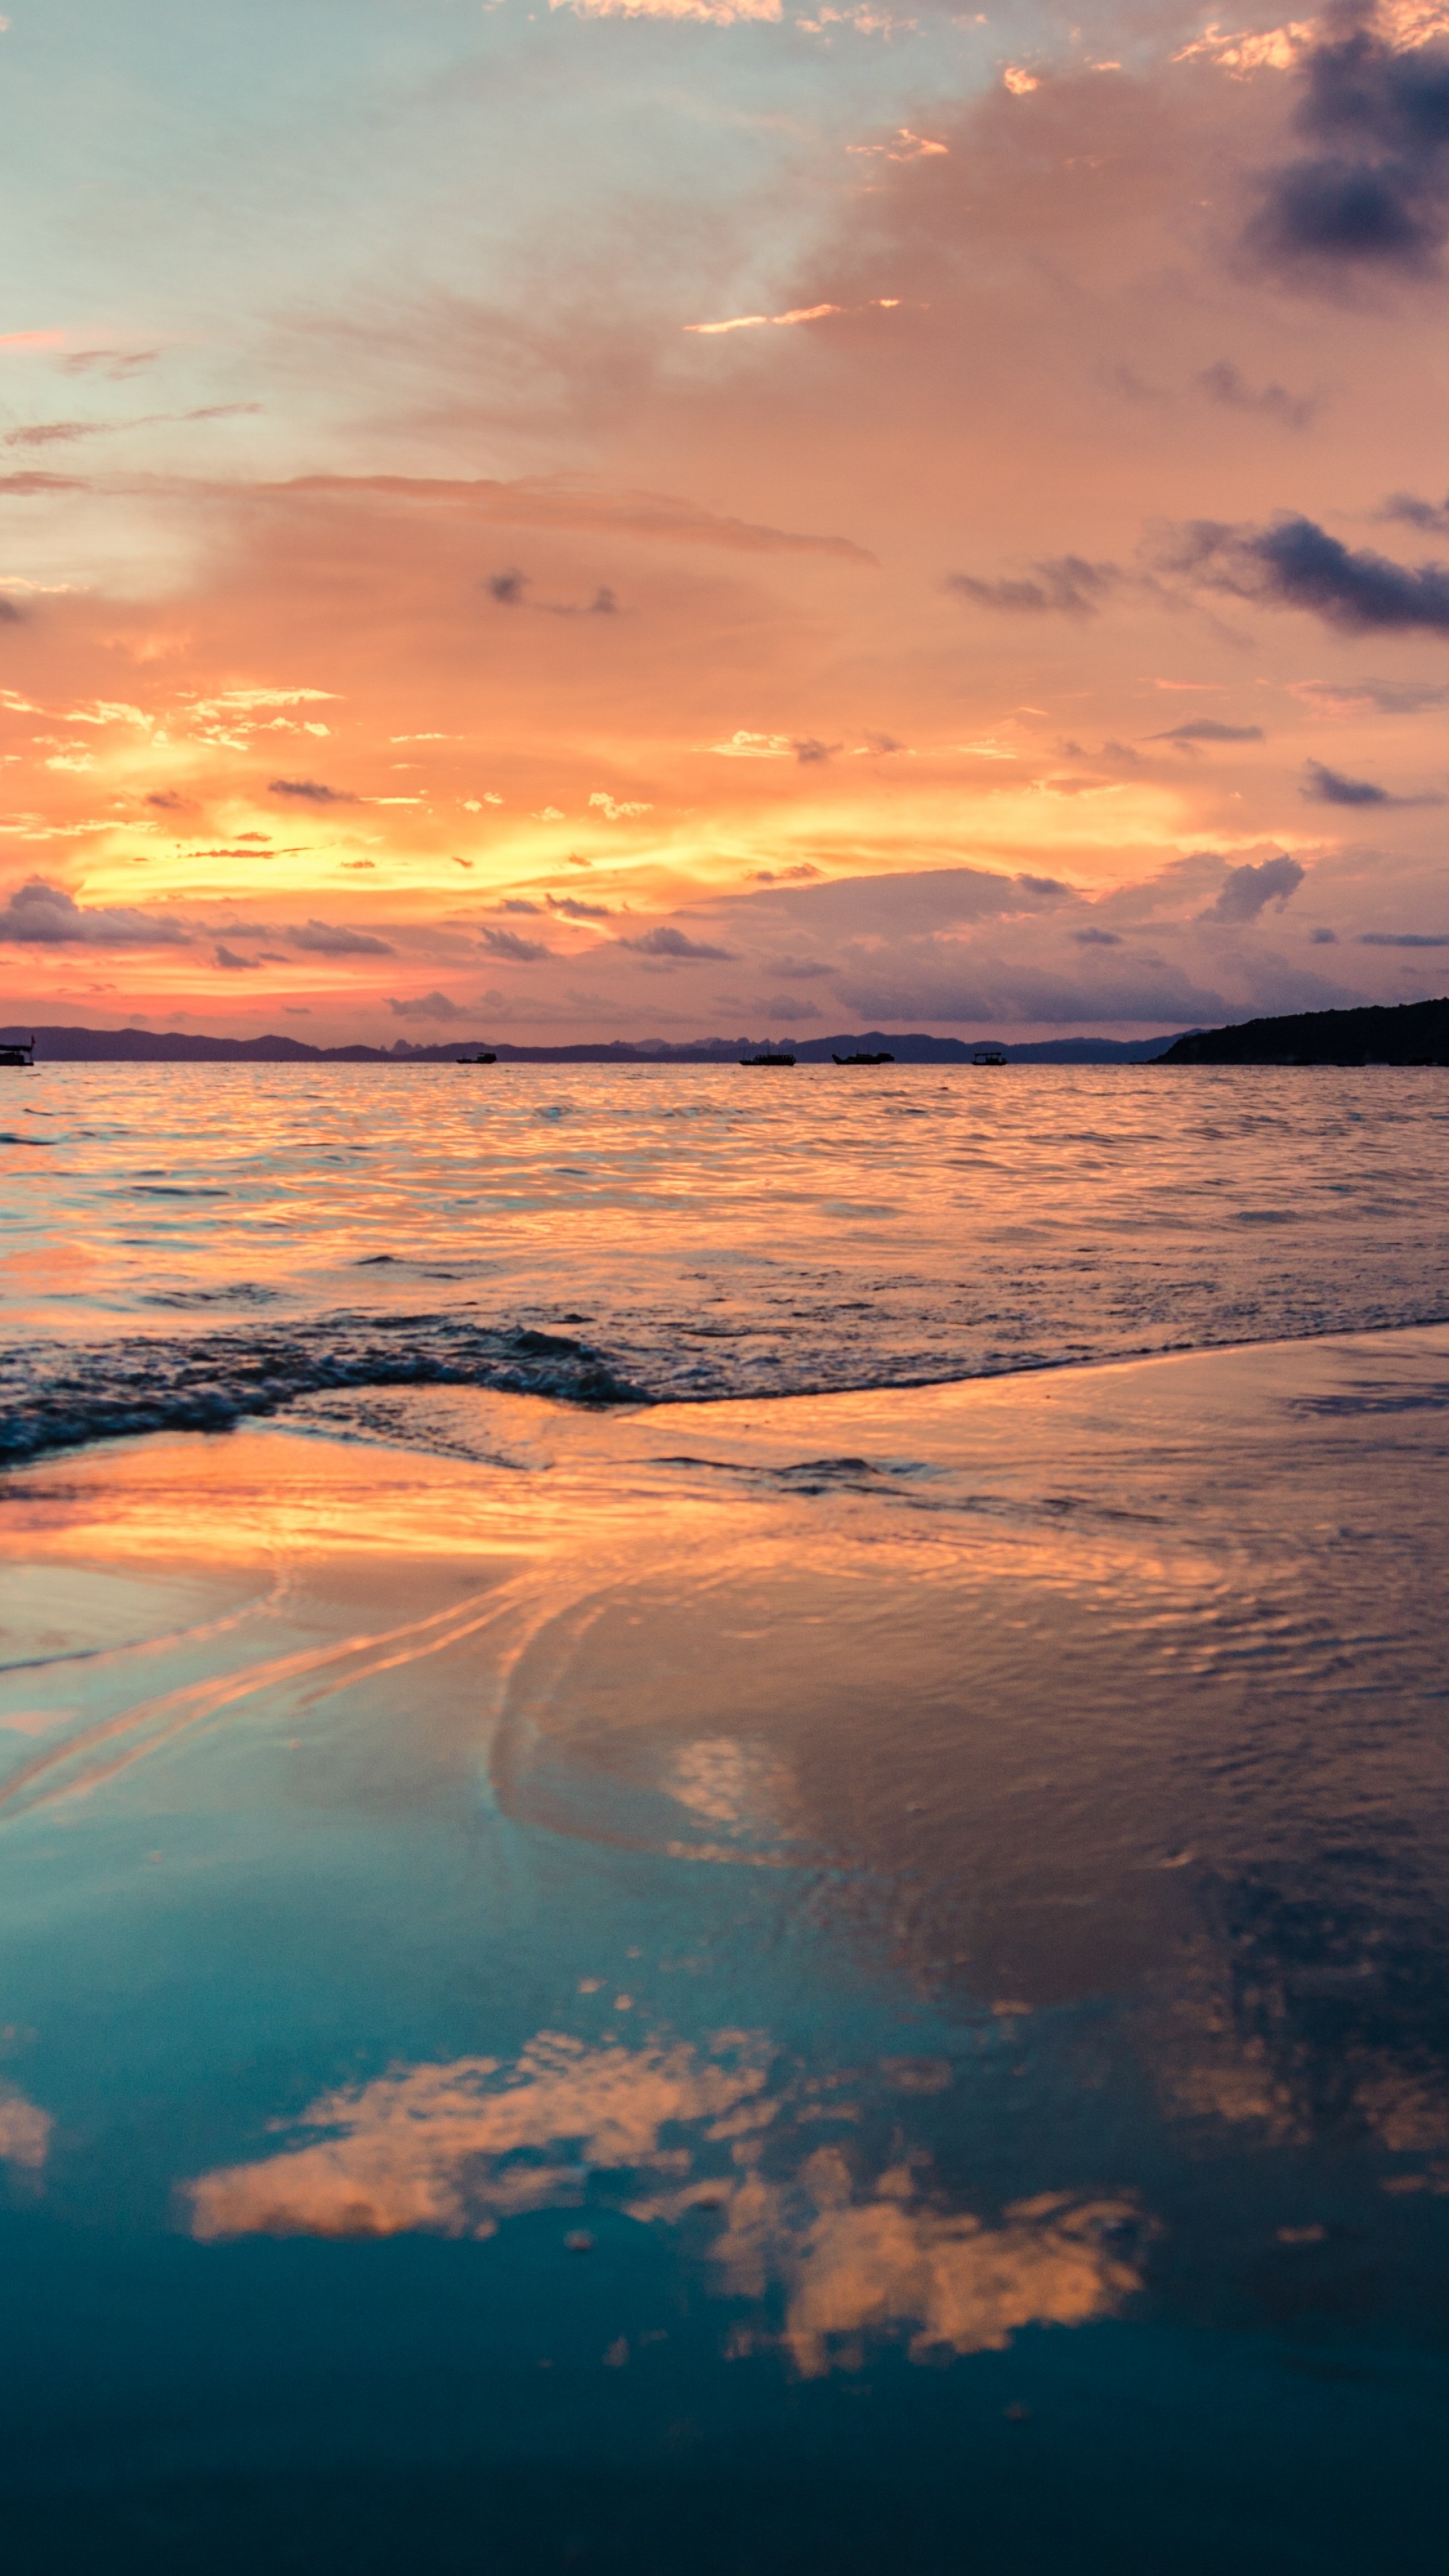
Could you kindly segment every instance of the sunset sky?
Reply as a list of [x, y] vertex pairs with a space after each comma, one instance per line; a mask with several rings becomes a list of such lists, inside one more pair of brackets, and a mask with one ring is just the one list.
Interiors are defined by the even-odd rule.
[[0, 44], [5, 275], [0, 317], [0, 1017], [350, 1041], [807, 1035], [866, 1028], [1136, 1035], [1258, 1013], [1419, 998], [1449, 986], [1449, 337], [1449, 6], [1241, 26], [1149, 0], [1082, 14], [728, 0], [211, 0], [16, 0]]

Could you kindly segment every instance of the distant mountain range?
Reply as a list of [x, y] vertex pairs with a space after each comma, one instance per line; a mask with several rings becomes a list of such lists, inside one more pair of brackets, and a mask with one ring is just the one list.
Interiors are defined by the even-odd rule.
[[109, 1061], [135, 1063], [448, 1063], [488, 1050], [502, 1062], [583, 1063], [734, 1063], [744, 1055], [781, 1045], [801, 1063], [829, 1062], [834, 1055], [889, 1052], [899, 1063], [968, 1064], [976, 1048], [999, 1045], [1008, 1062], [1080, 1064], [1136, 1063], [1158, 1059], [1182, 1041], [1170, 1034], [1137, 1040], [1070, 1038], [1017, 1045], [989, 1038], [969, 1040], [873, 1031], [806, 1040], [713, 1039], [676, 1045], [652, 1041], [585, 1043], [547, 1047], [519, 1046], [479, 1036], [427, 1046], [400, 1040], [388, 1049], [358, 1045], [324, 1049], [280, 1034], [240, 1040], [132, 1028], [105, 1030], [15, 1023], [0, 1031], [0, 1045], [33, 1036], [37, 1061]]
[[567, 1064], [728, 1064], [775, 1047], [805, 1064], [828, 1062], [835, 1056], [889, 1054], [900, 1064], [969, 1064], [976, 1050], [991, 1045], [1011, 1063], [1102, 1065], [1161, 1062], [1172, 1065], [1257, 1064], [1449, 1064], [1449, 1002], [1448, 998], [1398, 1006], [1377, 1006], [1259, 1019], [1211, 1031], [1200, 1030], [1125, 1041], [1080, 1037], [1016, 1044], [987, 1037], [967, 1040], [875, 1030], [799, 1040], [713, 1039], [676, 1044], [649, 1040], [522, 1046], [481, 1036], [428, 1046], [401, 1040], [389, 1047], [320, 1047], [280, 1034], [240, 1040], [130, 1028], [111, 1030], [15, 1024], [0, 1030], [0, 1044], [34, 1036], [37, 1061], [107, 1061], [137, 1063], [318, 1063], [441, 1064], [491, 1051], [500, 1062]]
[[1449, 1064], [1449, 997], [1396, 1006], [1374, 1006], [1259, 1019], [1214, 1031], [1185, 1033], [1168, 1048], [1163, 1060], [1171, 1065], [1394, 1065]]

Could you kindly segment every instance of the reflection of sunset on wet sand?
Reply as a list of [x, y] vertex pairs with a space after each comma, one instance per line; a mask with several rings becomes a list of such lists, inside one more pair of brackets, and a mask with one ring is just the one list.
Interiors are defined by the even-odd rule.
[[[1075, 2421], [1079, 2368], [1117, 2388], [1112, 2474], [1195, 2482], [1182, 2360], [1231, 2313], [1270, 2376], [1268, 2329], [1345, 2310], [1366, 2331], [1368, 2280], [1394, 2282], [1408, 2334], [1431, 2339], [1449, 2099], [1437, 1963], [1449, 1954], [1433, 1871], [1446, 1820], [1433, 1708], [1445, 1334], [1442, 1328], [884, 1393], [607, 1411], [466, 1387], [322, 1392], [275, 1428], [124, 1443], [29, 1469], [0, 1532], [17, 1585], [11, 1668], [0, 1678], [0, 1804], [15, 1982], [0, 2127], [17, 2215], [63, 2229], [102, 2199], [196, 2266], [196, 2295], [219, 2319], [268, 2266], [400, 2264], [387, 2296], [316, 2277], [309, 2330], [391, 2391], [379, 2457], [422, 2435], [388, 2352], [436, 2333], [437, 2261], [458, 2266], [446, 2334], [497, 2345], [513, 2425], [563, 2379], [578, 2441], [617, 2380], [641, 2477], [655, 2474], [654, 2383], [699, 2423], [790, 2424], [789, 2406], [868, 2407], [881, 2432], [860, 2544], [874, 2557], [916, 2420], [940, 2464], [956, 2457], [945, 2402], [1010, 2423]], [[858, 2434], [826, 2412], [818, 2436], [844, 2465]], [[1252, 2479], [1278, 2474], [1231, 2404]], [[1314, 2398], [1313, 2457], [1347, 2399]], [[57, 1991], [91, 2054], [58, 2044]]]

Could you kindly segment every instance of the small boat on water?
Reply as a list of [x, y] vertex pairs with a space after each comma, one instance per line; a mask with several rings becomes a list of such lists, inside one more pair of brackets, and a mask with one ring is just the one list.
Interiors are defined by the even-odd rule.
[[894, 1064], [895, 1059], [892, 1053], [882, 1051], [874, 1053], [858, 1052], [843, 1057], [837, 1054], [832, 1054], [832, 1062], [837, 1066], [855, 1066], [874, 1067]]
[[481, 1051], [472, 1057], [459, 1057], [454, 1061], [461, 1066], [490, 1065], [497, 1062], [496, 1053], [489, 1051]]
[[794, 1067], [797, 1058], [791, 1053], [765, 1052], [754, 1057], [740, 1060], [742, 1067], [777, 1066], [782, 1067]]
[[0, 1044], [0, 1067], [29, 1067], [33, 1062], [35, 1037], [27, 1039]]
[[993, 1046], [984, 1046], [973, 1051], [972, 1061], [974, 1067], [1000, 1067], [1008, 1063], [1004, 1048]]

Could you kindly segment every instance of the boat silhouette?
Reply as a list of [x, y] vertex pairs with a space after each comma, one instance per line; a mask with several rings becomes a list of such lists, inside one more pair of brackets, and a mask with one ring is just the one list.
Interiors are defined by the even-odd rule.
[[739, 1060], [743, 1067], [771, 1066], [794, 1067], [796, 1059], [793, 1054], [778, 1052], [767, 1052], [748, 1058]]
[[0, 1044], [0, 1066], [28, 1067], [32, 1064], [35, 1042], [33, 1035], [28, 1039]]
[[895, 1059], [892, 1053], [882, 1051], [873, 1053], [858, 1052], [845, 1056], [832, 1054], [832, 1062], [838, 1066], [860, 1066], [871, 1067], [894, 1064]]

